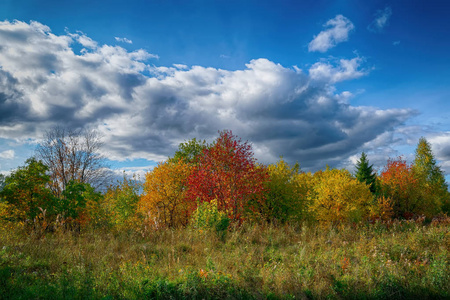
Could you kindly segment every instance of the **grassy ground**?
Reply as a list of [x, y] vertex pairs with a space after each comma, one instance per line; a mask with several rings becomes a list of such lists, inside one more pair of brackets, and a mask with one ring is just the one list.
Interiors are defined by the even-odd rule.
[[70, 233], [54, 233], [45, 235], [25, 234], [17, 230], [4, 230], [0, 232], [0, 299], [184, 299], [268, 299], [324, 299], [450, 299], [450, 224], [425, 225], [412, 222], [395, 222], [391, 224], [360, 225], [356, 227], [324, 228], [309, 226], [290, 226], [278, 227], [254, 225], [231, 230], [221, 237], [214, 232], [202, 232], [191, 229], [161, 230], [144, 236], [134, 233], [116, 235], [108, 232], [95, 231], [78, 234]]

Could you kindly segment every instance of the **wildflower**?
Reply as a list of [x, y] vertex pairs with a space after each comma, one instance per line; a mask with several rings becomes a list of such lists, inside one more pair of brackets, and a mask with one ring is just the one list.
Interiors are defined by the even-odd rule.
[[345, 271], [349, 268], [350, 262], [350, 260], [346, 257], [344, 257], [341, 261], [341, 267], [343, 271]]

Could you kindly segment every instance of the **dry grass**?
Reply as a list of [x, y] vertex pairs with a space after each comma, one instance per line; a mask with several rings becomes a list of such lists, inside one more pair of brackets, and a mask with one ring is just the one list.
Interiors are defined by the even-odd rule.
[[323, 228], [311, 226], [292, 226], [276, 227], [265, 225], [242, 226], [229, 231], [224, 238], [211, 231], [199, 231], [188, 228], [173, 230], [160, 230], [143, 237], [136, 233], [115, 235], [109, 232], [91, 231], [79, 234], [71, 233], [57, 233], [35, 236], [15, 230], [2, 231], [0, 235], [0, 297], [14, 299], [140, 299], [144, 297], [157, 299], [252, 298], [260, 299], [273, 298], [334, 298], [338, 299], [443, 298], [450, 298], [450, 226], [444, 223], [427, 225], [411, 222], [395, 222], [391, 224], [348, 226], [340, 228]]

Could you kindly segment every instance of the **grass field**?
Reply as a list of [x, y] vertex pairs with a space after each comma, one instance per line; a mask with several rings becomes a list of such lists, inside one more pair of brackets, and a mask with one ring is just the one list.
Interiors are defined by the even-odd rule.
[[287, 226], [251, 225], [230, 229], [224, 236], [212, 231], [201, 231], [188, 228], [172, 230], [160, 230], [143, 236], [134, 232], [117, 234], [95, 230], [80, 233], [58, 232], [44, 235], [35, 233], [26, 234], [17, 229], [2, 229], [0, 236], [0, 299], [248, 299], [450, 299], [450, 222], [424, 225], [420, 222], [399, 221], [388, 224], [378, 224], [324, 228], [313, 226]]

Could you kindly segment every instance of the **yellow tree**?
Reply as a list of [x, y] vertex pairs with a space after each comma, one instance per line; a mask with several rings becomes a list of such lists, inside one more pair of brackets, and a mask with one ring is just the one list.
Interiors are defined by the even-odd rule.
[[414, 175], [418, 180], [422, 194], [421, 198], [422, 202], [422, 212], [429, 217], [431, 217], [440, 212], [443, 207], [446, 211], [450, 203], [450, 195], [448, 190], [448, 186], [445, 180], [444, 174], [440, 167], [438, 166], [431, 149], [431, 146], [423, 136], [418, 143], [412, 168], [414, 172]]
[[328, 170], [318, 172], [314, 175], [312, 188], [307, 195], [310, 202], [309, 210], [318, 221], [322, 223], [329, 223], [357, 221], [369, 216], [370, 209], [373, 198], [368, 186], [354, 178], [347, 170], [327, 169]]
[[124, 173], [123, 179], [115, 185], [110, 186], [106, 191], [102, 205], [104, 221], [113, 227], [119, 230], [128, 229], [132, 229], [138, 222], [137, 221], [136, 210], [140, 195], [142, 184], [137, 177], [134, 176], [129, 180]]
[[138, 211], [150, 222], [158, 226], [166, 226], [173, 227], [187, 224], [189, 217], [189, 208], [185, 196], [187, 188], [188, 177], [191, 171], [191, 166], [182, 160], [174, 161], [169, 161], [160, 163], [151, 171], [146, 174], [146, 180], [144, 184], [144, 194], [141, 198], [138, 204]]
[[269, 179], [266, 183], [267, 189], [264, 201], [262, 201], [261, 210], [262, 215], [270, 222], [277, 220], [283, 222], [294, 219], [299, 219], [302, 215], [305, 204], [305, 197], [302, 197], [301, 192], [301, 182], [298, 177], [300, 169], [298, 163], [291, 167], [282, 159], [275, 164], [271, 164], [267, 166], [267, 171], [269, 175]]

